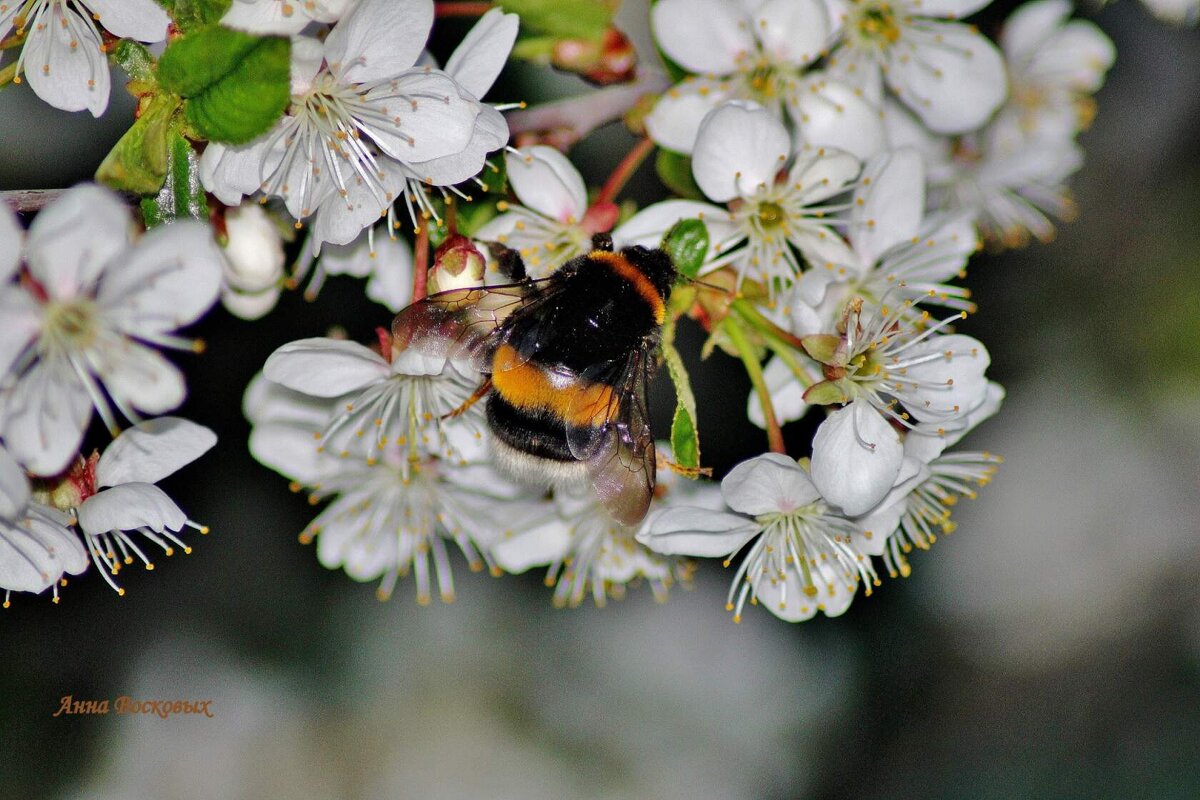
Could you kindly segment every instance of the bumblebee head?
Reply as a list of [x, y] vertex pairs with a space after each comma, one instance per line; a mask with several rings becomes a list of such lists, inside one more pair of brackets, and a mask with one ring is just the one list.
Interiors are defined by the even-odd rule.
[[622, 249], [621, 253], [627, 261], [640, 271], [648, 279], [665, 302], [669, 299], [672, 288], [677, 279], [678, 273], [670, 257], [664, 250], [656, 248], [652, 249], [641, 246], [633, 246]]

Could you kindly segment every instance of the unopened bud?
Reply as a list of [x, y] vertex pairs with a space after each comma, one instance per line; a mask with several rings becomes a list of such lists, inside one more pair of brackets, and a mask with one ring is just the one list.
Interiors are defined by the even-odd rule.
[[223, 250], [226, 257], [225, 282], [229, 288], [242, 292], [255, 293], [262, 292], [277, 285], [282, 277], [285, 258], [281, 236], [276, 227], [261, 205], [251, 202], [227, 210], [224, 217], [226, 240]]
[[584, 39], [563, 39], [555, 44], [551, 57], [552, 64], [557, 68], [577, 73], [591, 83], [602, 85], [631, 82], [635, 77], [637, 58], [632, 42], [621, 32], [613, 27], [609, 27], [598, 42]]
[[447, 238], [435, 253], [434, 263], [429, 276], [429, 292], [438, 292], [482, 285], [486, 262], [483, 255], [470, 239], [458, 233]]

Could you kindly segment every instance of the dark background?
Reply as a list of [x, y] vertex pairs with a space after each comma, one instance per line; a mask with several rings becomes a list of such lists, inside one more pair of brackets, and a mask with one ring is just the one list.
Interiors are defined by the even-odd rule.
[[[1200, 49], [1196, 31], [1171, 29], [1124, 0], [1094, 17], [1117, 44], [1118, 61], [1099, 97], [1099, 116], [1083, 140], [1088, 160], [1076, 183], [1081, 215], [1051, 244], [973, 261], [969, 280], [981, 309], [963, 328], [986, 342], [1009, 403], [966, 443], [1006, 456], [998, 480], [958, 513], [959, 531], [913, 559], [914, 576], [857, 599], [845, 617], [788, 625], [758, 609], [736, 628], [722, 608], [728, 576], [715, 561], [703, 564], [695, 587], [657, 606], [644, 587], [605, 609], [551, 610], [540, 572], [497, 579], [472, 575], [457, 561], [458, 602], [419, 609], [404, 581], [386, 605], [375, 601], [373, 587], [323, 569], [295, 537], [315, 511], [248, 455], [240, 401], [245, 385], [277, 345], [341, 326], [361, 341], [391, 318], [350, 279], [332, 279], [313, 304], [290, 292], [266, 320], [248, 324], [217, 309], [193, 330], [209, 344], [206, 355], [176, 358], [188, 375], [190, 397], [179, 413], [219, 432], [218, 447], [162, 485], [211, 535], [190, 537], [193, 555], [159, 559], [155, 572], [123, 571], [124, 598], [91, 572], [69, 582], [60, 605], [22, 595], [0, 617], [0, 797], [414, 797], [1013, 798], [1192, 798], [1200, 794], [1200, 601], [1193, 577], [1200, 561], [1197, 495], [1200, 460], [1200, 230]], [[20, 86], [0, 91], [0, 188], [49, 188], [86, 180], [129, 119], [119, 88], [104, 120], [54, 112]], [[744, 420], [748, 384], [732, 361], [719, 354], [693, 368], [706, 461], [721, 471], [763, 447], [761, 434]], [[212, 699], [214, 718], [51, 717], [67, 693], [77, 698]], [[602, 130], [573, 153], [590, 185], [598, 185], [632, 140], [616, 128]], [[644, 168], [626, 193], [645, 203], [660, 196], [652, 171]], [[537, 96], [519, 72], [493, 96]], [[986, 31], [1013, 6], [997, 5], [980, 22]], [[700, 337], [692, 331], [682, 345], [694, 365]], [[798, 425], [788, 435], [802, 446], [811, 430]]]

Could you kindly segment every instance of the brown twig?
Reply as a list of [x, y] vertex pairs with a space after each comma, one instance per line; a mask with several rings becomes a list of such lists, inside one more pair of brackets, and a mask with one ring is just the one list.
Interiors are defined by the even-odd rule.
[[39, 210], [59, 197], [66, 190], [60, 189], [35, 189], [31, 190], [14, 190], [0, 191], [0, 199], [12, 210], [19, 213]]

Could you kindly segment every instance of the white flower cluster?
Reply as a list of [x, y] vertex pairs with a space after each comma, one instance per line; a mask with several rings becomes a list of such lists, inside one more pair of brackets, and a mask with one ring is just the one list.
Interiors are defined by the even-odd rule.
[[[215, 303], [220, 286], [221, 256], [206, 225], [184, 221], [135, 236], [130, 211], [109, 191], [85, 184], [68, 191], [38, 214], [26, 233], [6, 207], [0, 212], [0, 393], [0, 589], [37, 592], [57, 586], [64, 573], [80, 574], [92, 560], [115, 589], [111, 576], [136, 559], [154, 568], [130, 534], [138, 533], [172, 554], [176, 546], [191, 552], [175, 535], [186, 526], [197, 528], [155, 483], [201, 455], [216, 442], [211, 430], [175, 416], [143, 421], [142, 414], [159, 415], [178, 407], [186, 396], [183, 376], [156, 348], [195, 350], [200, 343], [180, 337], [174, 331], [195, 321]], [[102, 453], [86, 457], [80, 452], [94, 409], [115, 438]], [[118, 414], [136, 424], [120, 433]]]
[[281, 198], [289, 214], [299, 223], [311, 219], [313, 253], [324, 243], [346, 245], [383, 216], [396, 228], [394, 202], [405, 202], [414, 227], [419, 227], [414, 209], [431, 213], [426, 187], [452, 187], [479, 174], [489, 153], [507, 144], [508, 127], [498, 110], [480, 102], [506, 62], [517, 31], [517, 16], [496, 10], [484, 15], [441, 69], [424, 49], [435, 16], [433, 0], [370, 0], [298, 4], [267, 0], [236, 0], [223, 22], [255, 32], [292, 34], [291, 105], [272, 130], [247, 145], [208, 144], [200, 163], [202, 185], [228, 206], [237, 206], [247, 194]]

